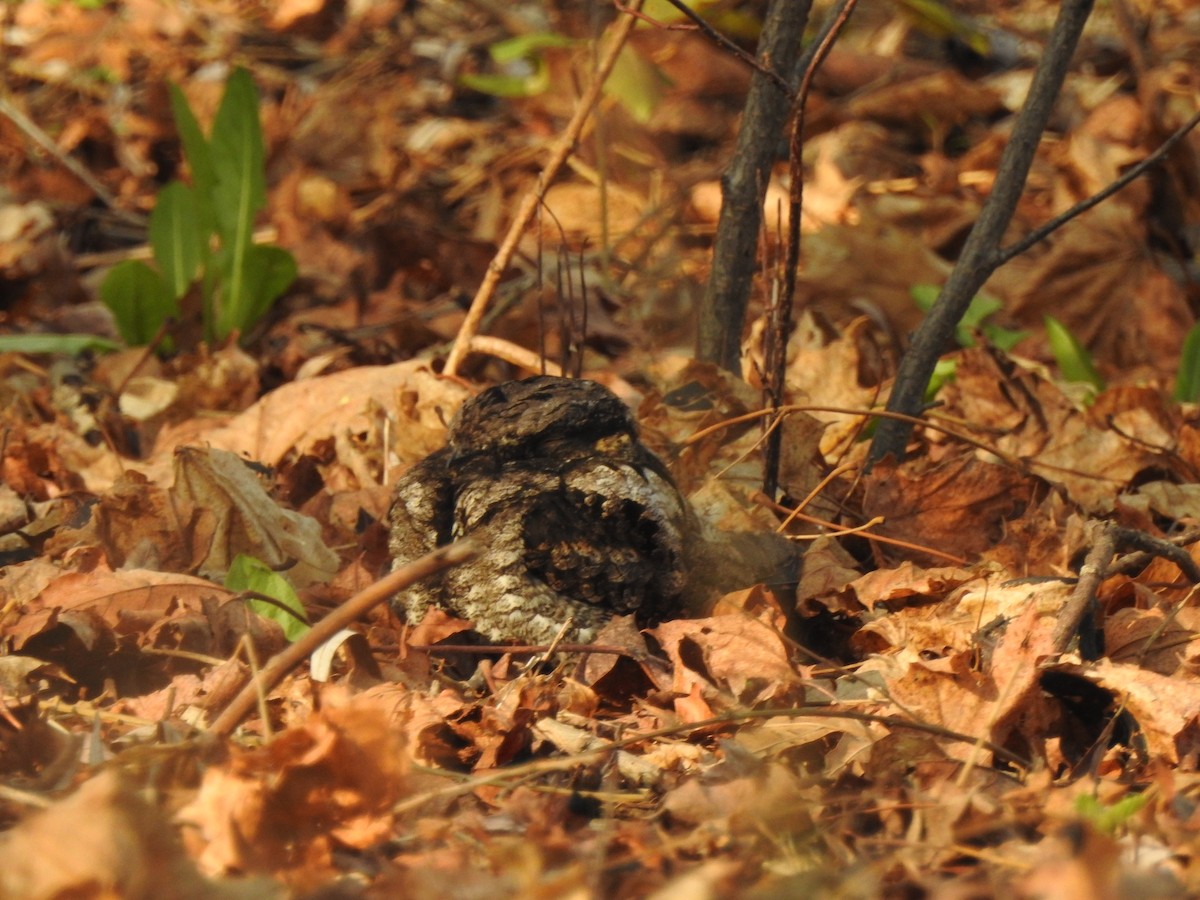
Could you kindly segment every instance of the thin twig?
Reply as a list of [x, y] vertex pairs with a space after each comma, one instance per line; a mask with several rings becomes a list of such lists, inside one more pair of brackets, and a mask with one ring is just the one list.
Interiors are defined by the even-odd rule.
[[91, 190], [117, 217], [140, 227], [146, 227], [147, 221], [144, 216], [121, 208], [118, 199], [94, 176], [81, 164], [61, 150], [53, 139], [31, 119], [5, 97], [0, 96], [0, 115], [4, 115], [21, 131]]
[[1055, 654], [1065, 653], [1079, 630], [1080, 625], [1089, 609], [1094, 605], [1098, 588], [1107, 576], [1107, 570], [1115, 554], [1116, 539], [1114, 527], [1105, 522], [1093, 522], [1090, 526], [1092, 545], [1081, 568], [1078, 580], [1068, 601], [1058, 616], [1052, 638], [1052, 647]]
[[1157, 164], [1191, 131], [1200, 123], [1200, 110], [1191, 119], [1173, 133], [1152, 153], [1136, 164], [1096, 194], [1081, 201], [1028, 234], [1023, 238], [1008, 247], [997, 249], [988, 264], [997, 268], [1024, 252], [1076, 217], [1107, 199]]
[[564, 374], [561, 366], [545, 358], [545, 352], [539, 354], [505, 339], [477, 334], [472, 340], [472, 352], [491, 356], [529, 371], [560, 377]]
[[[766, 76], [782, 91], [787, 93], [791, 90], [786, 79], [737, 45], [710, 25], [694, 10], [689, 7], [681, 0], [668, 0], [666, 1], [695, 24], [697, 29], [714, 42], [748, 66]], [[624, 8], [618, 1], [617, 8]]]
[[[778, 408], [784, 404], [788, 341], [790, 336], [800, 252], [801, 218], [804, 179], [803, 166], [803, 149], [807, 104], [815, 75], [826, 58], [857, 5], [857, 0], [845, 0], [830, 28], [825, 33], [802, 77], [794, 103], [789, 142], [790, 174], [788, 240], [785, 258], [784, 287], [772, 310], [767, 335], [768, 344], [765, 365], [771, 407]], [[768, 437], [764, 457], [763, 492], [772, 498], [776, 494], [782, 446], [782, 429], [778, 429]]]
[[[684, 736], [722, 725], [773, 718], [812, 718], [835, 719], [880, 724], [890, 729], [907, 729], [962, 743], [981, 745], [996, 757], [1024, 769], [1032, 767], [1030, 761], [992, 742], [926, 722], [893, 715], [886, 715], [838, 709], [825, 703], [806, 707], [771, 709], [737, 710], [697, 722], [676, 725], [640, 734], [562, 758], [551, 758], [509, 766], [474, 776], [453, 785], [409, 797], [393, 807], [393, 814], [401, 815], [435, 800], [445, 800], [468, 794], [481, 787], [515, 781], [537, 775], [574, 768], [637, 744], [662, 737]], [[426, 769], [426, 773], [458, 779], [462, 774]]]
[[1163, 558], [1176, 565], [1193, 584], [1200, 584], [1200, 567], [1184, 548], [1164, 539], [1136, 529], [1114, 526], [1113, 530], [1117, 541], [1121, 549], [1131, 548]]
[[[939, 357], [953, 342], [954, 331], [975, 295], [995, 269], [991, 263], [1021, 195], [1043, 133], [1070, 66], [1072, 57], [1095, 0], [1063, 0], [1025, 101], [999, 163], [993, 187], [938, 298], [922, 322], [900, 364], [887, 406], [888, 410], [917, 416], [923, 407], [925, 391]], [[912, 428], [906, 423], [888, 420], [881, 422], [869, 450], [868, 464], [874, 464], [889, 454], [902, 460]]]
[[[550, 156], [533, 189], [526, 194], [507, 233], [490, 264], [457, 335], [443, 371], [446, 376], [456, 376], [463, 360], [472, 350], [472, 343], [500, 279], [513, 258], [522, 235], [531, 221], [548, 188], [571, 153], [631, 31], [637, 20], [633, 16], [624, 15], [609, 26], [609, 45], [600, 60], [591, 85], [580, 99], [574, 115], [553, 147]], [[640, 8], [642, 0], [635, 0], [632, 6]]]

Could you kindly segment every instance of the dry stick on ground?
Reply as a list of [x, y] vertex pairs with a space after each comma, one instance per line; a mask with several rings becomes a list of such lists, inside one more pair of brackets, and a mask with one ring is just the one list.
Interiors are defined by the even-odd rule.
[[436, 550], [388, 574], [330, 613], [299, 639], [270, 660], [257, 678], [246, 685], [209, 728], [209, 733], [221, 737], [228, 736], [254, 706], [258, 697], [267, 693], [291, 670], [323, 643], [371, 609], [401, 590], [444, 569], [471, 559], [479, 550], [471, 541], [459, 541]]
[[[956, 328], [974, 296], [995, 269], [996, 250], [1015, 209], [1044, 130], [1068, 70], [1076, 46], [1093, 5], [1093, 0], [1063, 0], [1047, 45], [1036, 70], [1029, 93], [1001, 159], [992, 190], [937, 301], [914, 335], [912, 344], [903, 356], [886, 409], [917, 416], [922, 409], [924, 394], [938, 358], [951, 344]], [[868, 459], [875, 463], [890, 454], [897, 459], [902, 459], [913, 427], [897, 420], [881, 420]]]
[[1060, 654], [1066, 652], [1079, 629], [1086, 613], [1094, 607], [1098, 588], [1103, 581], [1116, 572], [1114, 557], [1118, 549], [1124, 550], [1133, 549], [1152, 556], [1159, 556], [1175, 564], [1193, 584], [1200, 584], [1200, 567], [1183, 548], [1148, 533], [1106, 522], [1094, 521], [1089, 525], [1091, 547], [1080, 570], [1080, 574], [1070, 598], [1059, 615], [1053, 638], [1053, 652]]
[[1107, 523], [1095, 521], [1090, 524], [1091, 536], [1091, 547], [1080, 569], [1080, 575], [1070, 597], [1058, 617], [1052, 637], [1053, 654], [1061, 654], [1066, 652], [1077, 633], [1085, 615], [1095, 602], [1097, 589], [1107, 576], [1107, 570], [1115, 554], [1116, 538], [1113, 528]]
[[[608, 26], [608, 47], [600, 60], [591, 85], [580, 99], [574, 115], [555, 145], [535, 186], [524, 198], [508, 231], [490, 264], [456, 337], [442, 373], [448, 376], [456, 375], [463, 360], [472, 350], [472, 343], [500, 279], [514, 256], [521, 237], [531, 221], [548, 188], [571, 153], [610, 73], [637, 19], [631, 15], [623, 15]], [[629, 4], [635, 11], [641, 7], [641, 0]]]
[[[801, 216], [804, 184], [803, 157], [807, 103], [813, 79], [857, 5], [857, 0], [848, 0], [841, 5], [831, 28], [824, 36], [805, 71], [795, 99], [789, 137], [789, 165], [791, 181], [789, 192], [789, 216], [783, 287], [770, 313], [770, 323], [766, 333], [765, 380], [771, 407], [778, 408], [784, 405], [788, 340], [791, 332], [797, 273], [800, 257]], [[778, 484], [783, 429], [778, 427], [768, 436], [764, 456], [763, 493], [774, 498]]]
[[9, 119], [15, 126], [85, 185], [119, 218], [131, 224], [144, 228], [147, 223], [146, 217], [121, 208], [119, 201], [96, 177], [81, 164], [61, 150], [55, 141], [51, 138], [31, 119], [5, 97], [0, 97], [0, 114]]

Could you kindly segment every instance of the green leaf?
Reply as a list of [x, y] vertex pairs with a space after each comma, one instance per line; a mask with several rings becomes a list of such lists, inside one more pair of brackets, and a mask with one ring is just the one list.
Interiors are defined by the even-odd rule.
[[477, 73], [462, 73], [456, 82], [461, 86], [489, 96], [507, 99], [525, 98], [538, 95], [544, 92], [549, 86], [548, 68], [544, 62], [538, 60], [531, 63], [533, 70], [529, 75], [512, 75]]
[[165, 282], [175, 298], [182, 297], [199, 273], [206, 251], [206, 236], [200, 232], [195, 192], [176, 180], [160, 191], [149, 221], [149, 235], [155, 258]]
[[603, 94], [617, 100], [638, 123], [647, 124], [663, 99], [665, 88], [671, 83], [657, 66], [627, 45], [621, 51], [609, 77], [603, 86]]
[[[981, 331], [994, 346], [1006, 351], [1027, 336], [1027, 332], [1013, 331], [996, 326], [986, 324], [986, 320], [1003, 308], [1002, 301], [985, 294], [980, 294], [973, 298], [956, 328], [956, 339], [961, 347], [974, 347], [976, 330]], [[941, 290], [940, 286], [929, 284], [917, 284], [909, 288], [910, 297], [921, 311], [926, 313], [931, 309]]]
[[181, 90], [177, 85], [170, 84], [170, 97], [173, 115], [187, 161], [190, 167], [197, 205], [200, 231], [206, 236], [216, 231], [215, 213], [212, 204], [216, 181], [216, 176], [212, 160], [211, 148]]
[[214, 121], [211, 149], [216, 181], [213, 197], [218, 231], [226, 254], [222, 257], [220, 305], [217, 328], [218, 336], [222, 336], [221, 321], [245, 322], [250, 317], [246, 308], [254, 302], [247, 292], [247, 254], [252, 243], [252, 235], [256, 215], [266, 202], [263, 138], [259, 121], [258, 97], [251, 77], [245, 69], [238, 68], [230, 78]]
[[111, 269], [100, 286], [99, 292], [102, 300], [113, 313], [120, 335], [129, 345], [144, 345], [151, 341], [167, 318], [179, 315], [179, 307], [176, 299], [160, 275], [143, 262], [133, 260], [119, 263]]
[[1089, 794], [1081, 794], [1077, 796], [1075, 803], [1076, 812], [1084, 819], [1090, 822], [1100, 831], [1107, 834], [1113, 834], [1148, 803], [1150, 799], [1150, 793], [1142, 793], [1129, 795], [1107, 806], [1103, 805], [1097, 798]]
[[534, 32], [496, 42], [489, 47], [489, 55], [496, 64], [502, 65], [537, 56], [542, 49], [568, 47], [576, 42], [570, 38], [553, 32]]
[[974, 297], [969, 305], [960, 322], [960, 327], [972, 330], [978, 327], [988, 318], [1003, 307], [1002, 302], [987, 295], [981, 294]]
[[232, 563], [225, 579], [225, 587], [236, 592], [249, 591], [272, 598], [276, 603], [251, 599], [246, 601], [251, 610], [257, 614], [279, 623], [288, 641], [294, 641], [309, 629], [306, 613], [294, 589], [286, 579], [255, 558], [240, 553]]
[[1200, 322], [1191, 328], [1185, 338], [1182, 349], [1179, 370], [1177, 374], [1174, 396], [1179, 402], [1197, 402], [1200, 398]]
[[944, 385], [954, 380], [956, 376], [957, 360], [951, 359], [940, 359], [935, 364], [935, 368], [925, 392], [925, 399], [927, 403], [932, 402], [937, 394]]
[[0, 353], [8, 352], [30, 354], [64, 354], [73, 356], [90, 351], [110, 352], [120, 349], [121, 345], [111, 340], [94, 335], [82, 334], [19, 334], [0, 336]]
[[909, 289], [910, 296], [919, 310], [926, 313], [931, 309], [939, 294], [941, 289], [938, 285], [926, 283], [912, 285]]
[[1002, 351], [1009, 351], [1028, 336], [1030, 332], [1023, 330], [1013, 330], [991, 325], [984, 325], [981, 330], [991, 344]]
[[[268, 312], [274, 302], [291, 285], [297, 274], [297, 266], [293, 256], [281, 248], [268, 245], [252, 245], [246, 249], [239, 264], [243, 267], [241, 306], [218, 302], [215, 323], [215, 337], [221, 341], [235, 330], [244, 335]], [[231, 250], [223, 247], [218, 254], [218, 266], [232, 265], [228, 260]]]
[[464, 73], [458, 77], [457, 84], [490, 96], [510, 99], [538, 96], [550, 87], [549, 68], [541, 54], [544, 49], [572, 46], [576, 41], [565, 36], [549, 32], [534, 32], [493, 43], [489, 48], [491, 59], [503, 71], [492, 73]]
[[1045, 316], [1044, 321], [1050, 346], [1064, 380], [1089, 384], [1097, 391], [1104, 390], [1105, 383], [1097, 371], [1090, 355], [1076, 337], [1057, 320], [1050, 316]]

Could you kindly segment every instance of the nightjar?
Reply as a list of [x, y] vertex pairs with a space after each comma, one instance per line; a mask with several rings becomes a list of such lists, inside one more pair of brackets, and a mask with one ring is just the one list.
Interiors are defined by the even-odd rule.
[[640, 443], [632, 411], [610, 390], [592, 381], [540, 376], [494, 386], [465, 403], [449, 426], [448, 445], [419, 462], [400, 479], [388, 518], [391, 553], [397, 566], [460, 537], [472, 537], [483, 547], [479, 557], [409, 589], [395, 601], [411, 623], [418, 623], [432, 604], [470, 622], [488, 640], [548, 645], [569, 619], [568, 642], [587, 642], [615, 614], [634, 614], [640, 624], [652, 624], [678, 613], [687, 584], [687, 544], [695, 526], [692, 512], [660, 460]]

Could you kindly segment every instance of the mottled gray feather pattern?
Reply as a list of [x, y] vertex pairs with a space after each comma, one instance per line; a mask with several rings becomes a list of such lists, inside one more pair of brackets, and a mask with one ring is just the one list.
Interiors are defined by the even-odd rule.
[[396, 602], [411, 623], [419, 622], [432, 604], [473, 622], [476, 630], [490, 640], [548, 644], [570, 618], [574, 622], [568, 641], [588, 641], [613, 614], [635, 614], [640, 622], [650, 624], [677, 614], [686, 584], [685, 545], [693, 528], [691, 513], [660, 460], [639, 442], [632, 412], [609, 390], [593, 382], [542, 376], [495, 386], [465, 404], [449, 427], [448, 446], [415, 465], [398, 483], [389, 519], [391, 553], [398, 566], [458, 537], [473, 537], [484, 549], [476, 559], [404, 593]]

